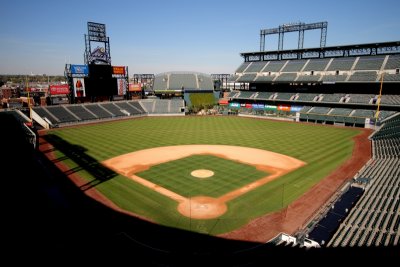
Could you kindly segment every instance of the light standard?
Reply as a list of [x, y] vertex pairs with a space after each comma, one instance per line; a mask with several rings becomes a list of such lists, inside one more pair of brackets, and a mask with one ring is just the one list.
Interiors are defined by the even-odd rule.
[[30, 100], [29, 91], [30, 91], [28, 79], [27, 75], [26, 78], [26, 88], [25, 86], [27, 93], [27, 103], [29, 111], [29, 116], [31, 123], [32, 121], [31, 107]]

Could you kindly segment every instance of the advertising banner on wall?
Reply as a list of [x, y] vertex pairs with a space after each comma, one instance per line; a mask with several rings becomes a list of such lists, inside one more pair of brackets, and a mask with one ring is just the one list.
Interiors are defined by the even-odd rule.
[[124, 77], [125, 73], [125, 67], [123, 66], [112, 66], [112, 74], [119, 75], [123, 75]]
[[229, 103], [230, 102], [226, 99], [219, 99], [218, 103], [220, 104], [218, 105], [228, 105]]
[[126, 94], [126, 80], [124, 79], [117, 79], [118, 95], [120, 95], [121, 96]]
[[77, 97], [84, 97], [86, 96], [85, 87], [84, 78], [73, 78], [74, 90], [74, 96]]
[[240, 104], [238, 103], [230, 103], [229, 106], [231, 108], [240, 108]]
[[288, 105], [278, 105], [278, 108], [276, 109], [283, 111], [290, 111], [290, 106]]
[[276, 110], [277, 108], [277, 106], [275, 105], [265, 105], [265, 110]]
[[293, 112], [298, 112], [304, 107], [302, 106], [290, 106], [290, 111]]
[[70, 70], [71, 70], [71, 74], [76, 74], [85, 75], [87, 76], [89, 72], [88, 70], [88, 66], [86, 65], [71, 65]]
[[142, 90], [141, 87], [141, 83], [130, 83], [129, 86], [129, 91], [132, 92], [137, 92]]
[[255, 109], [264, 109], [265, 105], [263, 104], [252, 104], [252, 108]]
[[69, 86], [66, 84], [62, 84], [64, 85], [50, 85], [50, 95], [62, 95], [69, 94]]

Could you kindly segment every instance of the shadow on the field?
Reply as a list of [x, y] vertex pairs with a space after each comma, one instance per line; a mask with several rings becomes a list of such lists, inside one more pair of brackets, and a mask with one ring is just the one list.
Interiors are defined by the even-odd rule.
[[71, 144], [63, 139], [53, 134], [49, 134], [42, 137], [55, 148], [53, 150], [59, 151], [66, 156], [58, 158], [53, 161], [54, 163], [67, 160], [69, 159], [76, 163], [79, 166], [70, 169], [64, 174], [68, 175], [83, 170], [89, 173], [94, 179], [80, 186], [80, 189], [84, 191], [96, 186], [117, 176], [118, 174], [104, 166], [95, 159], [86, 153], [86, 149], [83, 146]]

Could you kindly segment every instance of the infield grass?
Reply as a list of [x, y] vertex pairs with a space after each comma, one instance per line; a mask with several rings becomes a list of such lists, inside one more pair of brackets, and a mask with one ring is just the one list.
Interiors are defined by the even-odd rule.
[[[184, 158], [153, 166], [149, 170], [137, 173], [137, 175], [156, 184], [168, 189], [185, 197], [204, 196], [208, 196], [217, 198], [229, 192], [239, 188], [268, 175], [266, 172], [257, 170], [254, 166], [252, 166], [213, 156], [205, 155], [195, 155]], [[207, 169], [214, 172], [214, 176], [207, 178], [198, 178], [191, 175], [191, 172], [198, 169]]]
[[[283, 208], [306, 192], [312, 186], [332, 172], [351, 156], [354, 142], [352, 138], [360, 133], [359, 129], [274, 121], [230, 116], [188, 117], [152, 117], [103, 123], [53, 130], [48, 132], [48, 138], [56, 147], [56, 156], [117, 205], [122, 208], [150, 219], [164, 225], [210, 234], [219, 234], [233, 230], [260, 216]], [[169, 198], [102, 167], [100, 162], [126, 153], [154, 147], [191, 144], [230, 145], [257, 148], [287, 155], [305, 161], [306, 165], [271, 182], [257, 188], [228, 202], [228, 211], [218, 219], [200, 220], [192, 219], [182, 216], [176, 211], [177, 203]], [[231, 162], [203, 160], [200, 155], [179, 160], [190, 160], [189, 165], [196, 164], [201, 168], [217, 170], [219, 185], [201, 185], [200, 181], [182, 183], [193, 168], [178, 161], [166, 168], [171, 172], [167, 175], [158, 173], [157, 165], [142, 173], [149, 180], [165, 181], [164, 186], [185, 196], [203, 195], [218, 196], [224, 193], [224, 186], [229, 191], [244, 182], [240, 177], [233, 178], [243, 166], [230, 166]], [[257, 179], [258, 175], [265, 176], [265, 172], [253, 169], [243, 172], [248, 174], [254, 172], [249, 179]]]

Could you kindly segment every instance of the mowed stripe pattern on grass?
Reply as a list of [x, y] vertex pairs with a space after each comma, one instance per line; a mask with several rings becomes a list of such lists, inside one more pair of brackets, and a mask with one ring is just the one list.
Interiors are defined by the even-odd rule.
[[[345, 160], [351, 156], [353, 145], [352, 137], [360, 133], [360, 129], [334, 127], [254, 119], [249, 118], [222, 116], [213, 117], [151, 117], [61, 129], [49, 132], [49, 134], [56, 135], [71, 145], [78, 145], [84, 148], [83, 153], [99, 162], [123, 154], [149, 148], [176, 145], [201, 144], [242, 146], [263, 149], [287, 155], [306, 162], [305, 166], [255, 190], [228, 202], [228, 212], [216, 221], [212, 220], [191, 221], [176, 212], [176, 202], [128, 179], [119, 175], [95, 187], [98, 190], [122, 208], [141, 215], [165, 225], [187, 229], [194, 230], [199, 229], [210, 234], [217, 234], [232, 230], [263, 214], [282, 208], [300, 196], [316, 183], [342, 164]], [[89, 181], [94, 179], [90, 172], [83, 165], [78, 173]], [[72, 168], [77, 167], [75, 163], [59, 153], [57, 155]]]
[[[181, 159], [172, 161], [154, 166], [148, 170], [135, 174], [165, 188], [186, 197], [203, 196], [218, 197], [268, 175], [266, 172], [257, 170], [256, 167], [209, 155], [194, 155]], [[214, 172], [214, 176], [204, 179], [200, 179], [191, 175], [192, 170], [207, 169]]]

